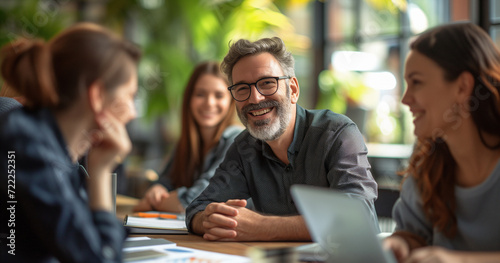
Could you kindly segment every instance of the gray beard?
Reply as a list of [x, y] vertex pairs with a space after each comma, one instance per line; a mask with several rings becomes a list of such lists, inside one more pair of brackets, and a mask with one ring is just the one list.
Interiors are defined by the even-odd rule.
[[[238, 109], [238, 115], [242, 123], [247, 129], [251, 135], [257, 139], [265, 141], [273, 141], [279, 138], [285, 131], [287, 127], [290, 122], [291, 116], [291, 104], [285, 100], [280, 102], [276, 101], [264, 101], [258, 104], [248, 105], [241, 110], [241, 113]], [[254, 122], [253, 126], [248, 123], [247, 115], [249, 111], [268, 107], [273, 107], [276, 111], [277, 118], [272, 120], [271, 119], [259, 120]]]

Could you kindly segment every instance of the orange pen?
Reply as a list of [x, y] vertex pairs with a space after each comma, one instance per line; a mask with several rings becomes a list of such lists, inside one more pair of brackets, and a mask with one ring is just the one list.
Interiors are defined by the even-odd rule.
[[140, 213], [135, 213], [134, 215], [139, 217], [146, 218], [155, 218], [159, 217], [159, 213], [148, 213], [138, 212]]
[[178, 219], [177, 215], [167, 214], [160, 214], [159, 217], [163, 219]]
[[152, 213], [148, 213], [141, 212], [133, 214], [142, 218], [154, 218], [171, 219], [178, 219], [177, 215], [170, 214]]

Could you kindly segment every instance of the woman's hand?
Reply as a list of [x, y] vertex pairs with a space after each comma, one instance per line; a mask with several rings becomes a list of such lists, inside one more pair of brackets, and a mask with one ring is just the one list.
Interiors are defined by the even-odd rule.
[[410, 256], [404, 263], [418, 263], [422, 262], [435, 263], [443, 263], [448, 262], [453, 263], [457, 263], [462, 261], [462, 256], [461, 258], [460, 252], [456, 252], [440, 247], [434, 246], [425, 247], [416, 249], [412, 252]]
[[176, 190], [169, 192], [169, 193], [168, 197], [162, 197], [160, 202], [159, 203], [159, 204], [153, 206], [153, 209], [159, 211], [178, 213], [185, 213], [185, 209], [181, 202], [180, 201], [178, 196], [178, 192]]
[[157, 208], [161, 203], [163, 199], [168, 198], [170, 194], [169, 194], [168, 190], [162, 185], [160, 184], [156, 184], [152, 186], [146, 191], [144, 197], [140, 200], [139, 204], [134, 207], [133, 212], [157, 210], [154, 208]]
[[98, 125], [98, 129], [91, 132], [92, 145], [89, 152], [88, 165], [89, 163], [89, 170], [93, 170], [98, 172], [103, 171], [111, 172], [116, 165], [122, 162], [126, 155], [130, 152], [132, 145], [124, 124], [116, 117], [108, 112], [105, 111], [98, 115], [96, 119]]
[[113, 115], [105, 111], [98, 115], [96, 119], [98, 125], [98, 129], [90, 132], [91, 146], [88, 157], [88, 169], [89, 177], [88, 181], [89, 203], [92, 210], [105, 210], [110, 211], [114, 208], [112, 207], [111, 178], [111, 173], [115, 166], [122, 161], [125, 156], [130, 152], [132, 145], [124, 124]]
[[408, 257], [410, 253], [410, 249], [409, 245], [406, 241], [406, 240], [399, 236], [394, 236], [394, 235], [388, 237], [384, 239], [383, 244], [384, 249], [392, 251], [398, 262], [404, 262], [404, 260]]

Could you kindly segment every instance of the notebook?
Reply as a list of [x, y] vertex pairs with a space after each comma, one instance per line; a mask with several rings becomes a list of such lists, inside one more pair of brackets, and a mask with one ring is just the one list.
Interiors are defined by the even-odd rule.
[[303, 216], [313, 240], [319, 244], [326, 252], [328, 256], [327, 262], [373, 262], [390, 263], [397, 262], [392, 252], [383, 250], [380, 241], [377, 237], [377, 232], [372, 224], [369, 220], [369, 214], [361, 200], [351, 198], [341, 193], [331, 189], [304, 185], [293, 185], [291, 188], [291, 193], [299, 211]]
[[167, 219], [151, 218], [144, 218], [133, 216], [129, 216], [127, 215], [124, 220], [124, 226], [130, 230], [130, 234], [179, 234], [188, 234], [187, 228], [184, 220]]

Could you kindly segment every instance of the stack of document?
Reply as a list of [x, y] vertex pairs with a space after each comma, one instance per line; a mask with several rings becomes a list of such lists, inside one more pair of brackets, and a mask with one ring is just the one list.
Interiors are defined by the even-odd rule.
[[136, 237], [132, 238], [128, 238], [125, 242], [125, 246], [123, 250], [123, 257], [125, 262], [130, 263], [151, 263], [155, 262], [170, 263], [190, 262], [191, 263], [249, 263], [251, 262], [250, 258], [238, 256], [201, 250], [184, 247], [176, 246], [176, 244], [164, 239], [152, 239], [148, 237]]
[[[184, 219], [174, 215], [161, 217], [142, 216], [138, 215], [139, 216], [126, 216], [124, 222], [125, 227], [129, 229], [131, 234], [186, 234], [188, 233], [186, 225]], [[146, 215], [152, 215], [150, 212]]]
[[165, 239], [157, 238], [152, 239], [148, 237], [130, 237], [125, 240], [123, 250], [123, 257], [125, 262], [148, 262], [153, 261], [160, 258], [164, 258], [169, 255], [161, 250], [171, 247], [175, 247], [177, 245], [172, 242]]
[[162, 238], [137, 237], [130, 237], [125, 240], [124, 244], [123, 249], [124, 252], [133, 251], [144, 250], [144, 248], [152, 248], [150, 247], [160, 248], [175, 247], [176, 243], [170, 241]]

